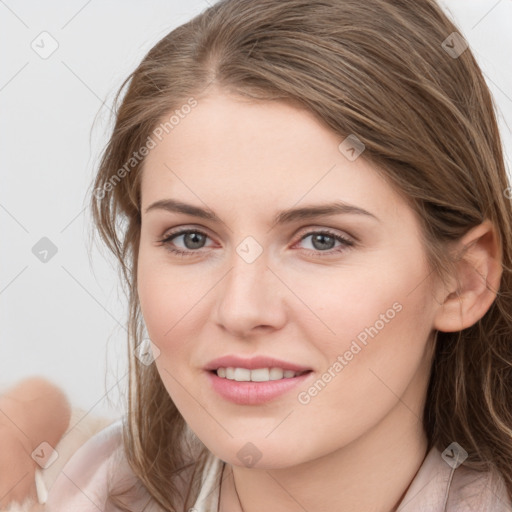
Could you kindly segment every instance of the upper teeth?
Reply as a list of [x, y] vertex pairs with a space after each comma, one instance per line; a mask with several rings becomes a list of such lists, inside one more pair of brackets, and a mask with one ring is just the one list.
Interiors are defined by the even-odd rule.
[[278, 380], [284, 378], [292, 378], [304, 372], [297, 372], [290, 370], [284, 370], [280, 368], [264, 368], [249, 370], [251, 369], [230, 367], [224, 368], [222, 367], [217, 369], [217, 375], [220, 377], [238, 381], [256, 381], [260, 382], [272, 380]]

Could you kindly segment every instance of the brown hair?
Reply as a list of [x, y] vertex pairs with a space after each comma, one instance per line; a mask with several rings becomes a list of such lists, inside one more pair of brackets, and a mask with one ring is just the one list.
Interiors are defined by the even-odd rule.
[[[290, 101], [307, 109], [341, 137], [355, 134], [365, 145], [364, 155], [406, 199], [421, 221], [423, 240], [432, 272], [444, 279], [456, 271], [445, 247], [488, 218], [495, 226], [503, 253], [501, 285], [489, 310], [476, 324], [459, 332], [438, 332], [423, 421], [429, 444], [442, 451], [455, 440], [469, 453], [465, 466], [502, 475], [512, 498], [512, 267], [512, 208], [505, 194], [508, 184], [493, 102], [480, 69], [469, 48], [457, 56], [449, 53], [444, 42], [457, 29], [433, 0], [222, 0], [160, 40], [121, 86], [114, 101], [117, 106], [114, 130], [102, 156], [91, 204], [94, 222], [104, 242], [117, 258], [129, 293], [128, 355], [129, 365], [128, 420], [124, 428], [124, 447], [131, 469], [152, 497], [164, 510], [177, 511], [181, 496], [175, 478], [186, 469], [192, 470], [183, 510], [193, 504], [208, 449], [198, 441], [192, 448], [181, 443], [187, 425], [161, 382], [155, 365], [144, 366], [133, 354], [143, 335], [136, 285], [140, 227], [140, 180], [144, 159], [134, 161], [132, 155], [142, 147], [165, 116], [207, 93], [209, 85], [257, 100]], [[128, 82], [129, 86], [121, 102], [120, 97]], [[120, 506], [119, 496], [110, 499]]]

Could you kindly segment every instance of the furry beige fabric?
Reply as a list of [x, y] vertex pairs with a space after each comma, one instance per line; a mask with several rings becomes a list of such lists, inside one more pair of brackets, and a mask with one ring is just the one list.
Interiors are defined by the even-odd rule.
[[118, 419], [117, 417], [110, 418], [103, 416], [94, 415], [81, 408], [72, 408], [72, 412], [69, 426], [58, 445], [54, 447], [59, 457], [46, 469], [39, 468], [36, 472], [36, 483], [40, 505], [32, 499], [28, 499], [21, 504], [12, 502], [6, 508], [2, 508], [0, 512], [43, 512], [45, 509], [42, 503], [46, 502], [47, 493], [60, 472], [71, 457], [78, 449], [82, 445], [92, 436]]

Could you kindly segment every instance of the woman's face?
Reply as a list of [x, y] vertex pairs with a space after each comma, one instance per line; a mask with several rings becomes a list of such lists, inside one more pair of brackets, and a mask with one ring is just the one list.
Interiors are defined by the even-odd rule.
[[[389, 432], [402, 428], [404, 417], [420, 422], [429, 374], [436, 302], [417, 222], [411, 209], [358, 153], [360, 149], [342, 138], [318, 122], [310, 113], [281, 102], [253, 102], [218, 92], [201, 99], [165, 133], [153, 138], [156, 144], [146, 159], [142, 182], [142, 222], [138, 269], [139, 300], [149, 336], [160, 352], [155, 362], [164, 385], [191, 429], [214, 454], [235, 465], [258, 462], [258, 467], [285, 467], [328, 454], [347, 445], [384, 423]], [[237, 370], [234, 376], [256, 379], [251, 383], [224, 379], [205, 369], [212, 360], [225, 356], [274, 358], [311, 371], [301, 376], [259, 383], [258, 379], [280, 377], [279, 372]], [[216, 215], [211, 217], [150, 206], [159, 201], [176, 201]], [[336, 202], [351, 206], [324, 216], [281, 212], [323, 207]], [[256, 364], [256, 368], [274, 368], [276, 364]], [[163, 245], [159, 241], [173, 234], [174, 238]], [[180, 230], [191, 230], [192, 234], [176, 234]], [[171, 248], [186, 252], [182, 255], [171, 252]]]

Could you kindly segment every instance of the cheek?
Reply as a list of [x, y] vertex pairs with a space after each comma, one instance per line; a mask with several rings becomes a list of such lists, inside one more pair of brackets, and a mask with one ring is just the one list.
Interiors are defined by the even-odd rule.
[[157, 338], [161, 338], [176, 323], [178, 318], [184, 314], [184, 304], [188, 301], [187, 297], [195, 287], [183, 281], [183, 272], [180, 267], [171, 265], [167, 262], [164, 248], [144, 248], [140, 248], [137, 272], [137, 281], [138, 295], [143, 315], [149, 334], [153, 334]]
[[376, 272], [374, 266], [365, 274], [354, 272], [340, 275], [335, 282], [330, 282], [329, 293], [316, 293], [310, 296], [316, 307], [315, 311], [322, 320], [302, 325], [305, 339], [315, 340], [316, 350], [321, 354], [325, 366], [320, 369], [320, 380], [311, 388], [303, 389], [299, 402], [306, 405], [311, 417], [328, 414], [337, 425], [343, 424], [348, 433], [354, 425], [350, 423], [356, 420], [359, 430], [363, 423], [368, 426], [386, 413], [404, 392], [425, 360], [426, 343], [432, 329], [432, 299], [425, 280], [428, 272], [418, 259], [394, 261], [390, 258], [385, 270], [381, 264]]
[[206, 312], [204, 308], [206, 303], [204, 299], [212, 285], [212, 278], [206, 274], [202, 276], [197, 272], [193, 273], [179, 265], [171, 265], [161, 254], [156, 256], [151, 254], [147, 255], [142, 252], [139, 256], [138, 275], [138, 294], [142, 313], [148, 334], [152, 341], [157, 345], [161, 352], [162, 360], [168, 366], [185, 362], [184, 358], [188, 359], [187, 354], [193, 349], [194, 343], [198, 336], [198, 320], [204, 321]]
[[[311, 339], [322, 340], [322, 345], [328, 353], [339, 352], [349, 348], [351, 340], [358, 339], [363, 343], [371, 339], [388, 339], [391, 343], [395, 334], [401, 329], [419, 328], [424, 323], [430, 321], [429, 311], [432, 299], [426, 287], [425, 280], [429, 272], [418, 249], [409, 251], [405, 254], [399, 251], [385, 251], [376, 258], [372, 255], [362, 262], [341, 267], [335, 271], [323, 272], [306, 275], [300, 279], [290, 274], [286, 276], [289, 282], [293, 282], [293, 291], [302, 301], [302, 314], [294, 317], [311, 335]], [[304, 333], [303, 339], [308, 339], [308, 334]], [[300, 305], [297, 301], [297, 312]]]
[[154, 363], [167, 391], [180, 411], [188, 417], [195, 413], [194, 405], [195, 401], [191, 401], [189, 393], [184, 389], [191, 389], [192, 382], [190, 374], [190, 366], [192, 362], [194, 340], [197, 335], [197, 323], [196, 319], [198, 304], [201, 293], [195, 280], [196, 289], [190, 284], [180, 282], [180, 270], [169, 265], [162, 265], [140, 257], [138, 271], [138, 292], [141, 310], [149, 337], [161, 352]]

